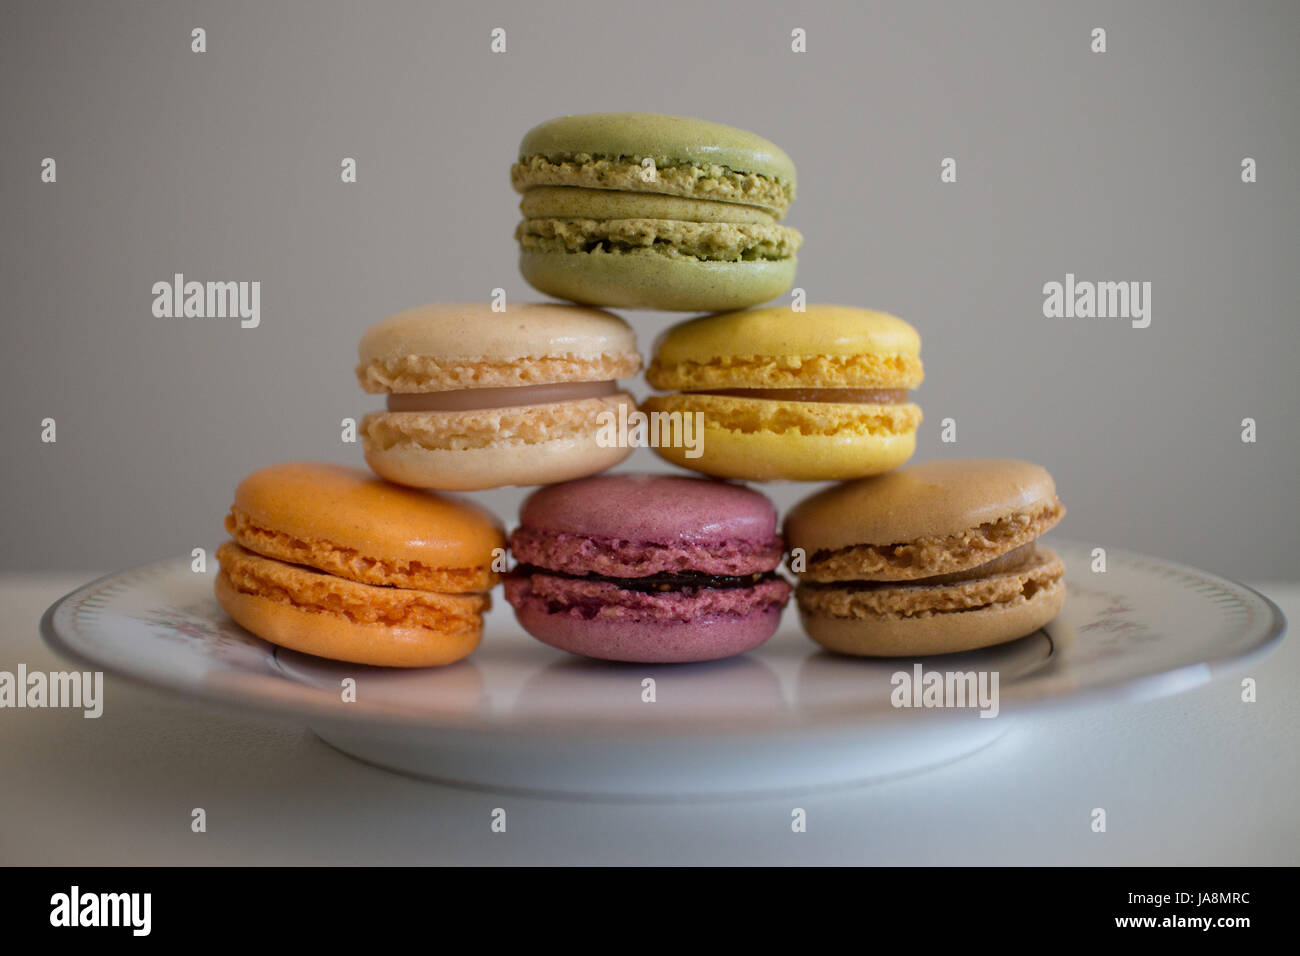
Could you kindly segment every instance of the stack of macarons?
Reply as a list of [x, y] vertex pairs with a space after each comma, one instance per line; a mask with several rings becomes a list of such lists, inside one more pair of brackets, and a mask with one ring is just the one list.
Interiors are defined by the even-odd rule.
[[[362, 390], [385, 397], [385, 407], [364, 416], [358, 431], [373, 475], [329, 465], [287, 464], [259, 470], [240, 484], [226, 525], [233, 539], [219, 549], [218, 600], [237, 622], [275, 644], [337, 660], [389, 666], [425, 666], [455, 662], [475, 649], [497, 577], [524, 630], [552, 647], [597, 659], [657, 663], [703, 661], [743, 653], [772, 637], [793, 588], [778, 570], [789, 548], [801, 618], [809, 636], [831, 650], [854, 655], [920, 655], [985, 646], [1029, 634], [1058, 611], [1065, 596], [1060, 561], [1033, 542], [1064, 514], [1046, 471], [1019, 462], [934, 463], [898, 470], [914, 453], [921, 412], [910, 396], [923, 380], [919, 335], [907, 322], [886, 313], [833, 305], [762, 306], [792, 287], [802, 236], [780, 222], [795, 197], [795, 165], [774, 143], [744, 130], [684, 117], [631, 113], [564, 116], [526, 133], [509, 177], [520, 195], [519, 267], [530, 286], [565, 302], [432, 304], [397, 313], [364, 332], [355, 371]], [[638, 405], [623, 384], [643, 367], [632, 327], [609, 308], [704, 312], [667, 329], [657, 340], [645, 378], [657, 392]], [[649, 424], [649, 436], [694, 435], [694, 441], [648, 442], [663, 459], [707, 477], [606, 474], [639, 444], [624, 431], [633, 413]], [[503, 527], [477, 505], [448, 493], [536, 485], [508, 542], [515, 566], [507, 567]], [[838, 481], [794, 508], [781, 531], [773, 502], [740, 481]]]

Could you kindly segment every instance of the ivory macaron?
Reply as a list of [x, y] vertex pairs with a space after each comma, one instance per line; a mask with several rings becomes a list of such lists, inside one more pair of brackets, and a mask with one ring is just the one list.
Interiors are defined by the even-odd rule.
[[734, 309], [765, 302], [783, 293], [793, 283], [801, 234], [778, 223], [795, 195], [795, 167], [787, 155], [771, 142], [753, 133], [705, 120], [649, 113], [602, 113], [564, 116], [541, 124], [525, 134], [510, 178], [521, 197], [522, 220], [516, 229], [522, 274], [533, 287], [555, 297], [601, 306], [688, 311]]
[[271, 643], [316, 656], [360, 664], [399, 667], [446, 665], [470, 654], [480, 641], [483, 614], [491, 604], [487, 593], [497, 580], [492, 561], [504, 553], [504, 531], [491, 513], [462, 499], [392, 485], [360, 469], [320, 463], [283, 463], [256, 471], [239, 484], [225, 526], [232, 538], [217, 549], [220, 568], [215, 585], [218, 602], [237, 623]]
[[628, 457], [631, 448], [600, 440], [604, 412], [614, 420], [635, 406], [631, 396], [619, 388], [616, 380], [634, 375], [642, 366], [632, 329], [621, 318], [597, 309], [561, 304], [519, 304], [497, 313], [486, 304], [430, 304], [394, 315], [369, 329], [360, 342], [357, 376], [364, 391], [387, 394], [387, 409], [366, 415], [360, 426], [367, 463], [382, 477], [407, 486], [456, 491], [559, 482], [601, 472]]
[[675, 394], [651, 395], [641, 406], [647, 414], [694, 416], [703, 426], [701, 447], [692, 450], [667, 444], [655, 446], [656, 453], [675, 464], [716, 477], [752, 480], [842, 480], [877, 474], [901, 465], [913, 454], [921, 412], [908, 393], [923, 381], [919, 335], [911, 325], [891, 315], [847, 306], [811, 305], [799, 313], [784, 305], [704, 316], [671, 327], [658, 341], [646, 376], [652, 386]]
[[834, 651], [857, 656], [913, 657], [971, 650], [1022, 638], [1049, 623], [1062, 608], [1066, 594], [1063, 564], [1054, 552], [1037, 544], [1037, 539], [1060, 521], [1065, 512], [1048, 471], [1034, 464], [1010, 460], [932, 461], [828, 488], [795, 505], [786, 518], [784, 529], [791, 552], [791, 566], [801, 578], [795, 596], [805, 630], [815, 641]]

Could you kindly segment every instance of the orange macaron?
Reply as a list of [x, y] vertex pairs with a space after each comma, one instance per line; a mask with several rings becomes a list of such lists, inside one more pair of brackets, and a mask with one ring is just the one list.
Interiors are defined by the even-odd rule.
[[218, 547], [217, 601], [238, 624], [271, 643], [324, 658], [377, 666], [420, 667], [449, 664], [470, 655], [480, 641], [483, 613], [491, 606], [487, 592], [498, 580], [492, 564], [505, 547], [504, 529], [491, 513], [460, 498], [393, 485], [359, 469], [321, 463], [283, 463], [256, 471], [241, 482], [224, 526], [234, 539]]

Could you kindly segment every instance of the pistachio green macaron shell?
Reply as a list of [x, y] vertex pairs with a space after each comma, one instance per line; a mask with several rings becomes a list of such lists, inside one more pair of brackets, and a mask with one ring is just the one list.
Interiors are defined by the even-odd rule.
[[786, 259], [726, 262], [666, 256], [651, 252], [640, 254], [598, 252], [576, 253], [522, 251], [520, 258], [520, 270], [531, 286], [546, 294], [582, 304], [596, 304], [617, 308], [681, 311], [720, 311], [744, 308], [766, 302], [784, 293], [793, 284], [797, 262], [794, 256]]
[[793, 198], [796, 181], [795, 167], [787, 154], [765, 138], [741, 129], [699, 119], [651, 113], [594, 113], [564, 116], [544, 122], [528, 132], [520, 144], [519, 154], [521, 161], [534, 156], [543, 156], [553, 161], [568, 160], [580, 155], [614, 159], [627, 158], [638, 161], [649, 156], [660, 167], [683, 165], [721, 165], [737, 172], [761, 175], [780, 182]]

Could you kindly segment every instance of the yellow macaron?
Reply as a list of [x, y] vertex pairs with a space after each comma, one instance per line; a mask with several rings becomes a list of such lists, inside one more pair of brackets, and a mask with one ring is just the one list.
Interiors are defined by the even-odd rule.
[[902, 464], [913, 454], [921, 412], [907, 393], [923, 381], [919, 335], [911, 325], [892, 315], [848, 306], [810, 305], [801, 313], [786, 307], [770, 307], [705, 316], [673, 326], [659, 339], [646, 377], [655, 388], [676, 393], [649, 397], [641, 407], [648, 414], [703, 414], [703, 440], [698, 457], [688, 457], [686, 448], [656, 447], [657, 454], [678, 465], [718, 477], [749, 480], [840, 480], [879, 474]]
[[366, 460], [378, 475], [407, 486], [455, 491], [553, 483], [587, 476], [613, 466], [628, 456], [631, 448], [601, 442], [601, 420], [627, 414], [635, 400], [619, 388], [616, 380], [635, 374], [642, 366], [631, 327], [615, 315], [595, 308], [544, 303], [511, 305], [505, 312], [495, 312], [485, 303], [424, 305], [392, 316], [369, 329], [361, 340], [356, 371], [361, 388], [370, 393], [387, 393], [387, 409], [364, 416], [361, 425]]

